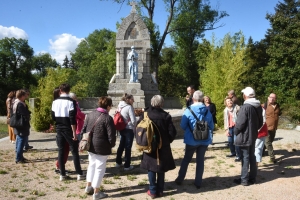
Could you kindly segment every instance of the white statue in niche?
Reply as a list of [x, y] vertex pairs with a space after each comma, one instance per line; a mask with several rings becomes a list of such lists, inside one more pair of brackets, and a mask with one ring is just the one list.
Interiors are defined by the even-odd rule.
[[129, 60], [129, 69], [130, 79], [129, 83], [139, 83], [138, 78], [138, 64], [137, 62], [138, 58], [138, 54], [135, 50], [135, 48], [133, 45], [131, 48], [131, 53], [130, 51], [127, 57], [127, 60]]

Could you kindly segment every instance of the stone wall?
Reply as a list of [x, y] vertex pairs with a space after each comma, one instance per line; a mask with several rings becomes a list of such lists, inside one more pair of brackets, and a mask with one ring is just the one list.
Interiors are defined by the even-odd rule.
[[[98, 101], [99, 97], [88, 97], [84, 98], [80, 98], [79, 101], [80, 108], [81, 108], [84, 110], [88, 110], [93, 109], [97, 107], [98, 107]], [[175, 97], [165, 97], [164, 100], [164, 108], [167, 109], [182, 109], [182, 104], [181, 106], [179, 98]], [[115, 108], [118, 106], [119, 101], [114, 101], [113, 104]]]

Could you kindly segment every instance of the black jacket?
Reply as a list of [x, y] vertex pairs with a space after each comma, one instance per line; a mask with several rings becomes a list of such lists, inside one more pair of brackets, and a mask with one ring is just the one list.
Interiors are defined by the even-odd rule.
[[[147, 112], [148, 116], [158, 128], [160, 132], [162, 140], [162, 145], [161, 149], [158, 150], [159, 158], [159, 165], [157, 165], [157, 152], [155, 151], [149, 154], [145, 153], [144, 152], [143, 157], [141, 163], [141, 168], [155, 172], [166, 172], [169, 170], [175, 169], [175, 163], [172, 154], [170, 144], [175, 138], [177, 133], [175, 128], [173, 124], [171, 116], [166, 112], [163, 109], [155, 107], [150, 107], [145, 109], [145, 112]], [[142, 114], [140, 119], [138, 123], [143, 119], [144, 115]]]
[[253, 105], [246, 103], [242, 106], [241, 107], [238, 114], [236, 123], [234, 131], [235, 136], [236, 134], [236, 139], [234, 143], [237, 146], [247, 146], [254, 145], [258, 135], [258, 131], [261, 127], [263, 125], [262, 108], [259, 101], [257, 100], [259, 102], [257, 106], [257, 104]]
[[24, 104], [26, 103], [19, 102], [17, 105], [16, 112], [18, 115], [22, 115], [23, 117], [24, 122], [25, 122], [23, 127], [21, 128], [14, 128], [14, 134], [16, 135], [25, 136], [29, 136], [30, 132], [30, 113], [31, 113], [28, 109], [27, 105], [25, 106]]
[[92, 140], [91, 145], [89, 151], [95, 154], [104, 155], [109, 155], [112, 153], [111, 148], [115, 146], [116, 138], [116, 132], [112, 117], [108, 114], [99, 112], [100, 111], [95, 110], [87, 115], [82, 129], [80, 134], [87, 133], [85, 132], [90, 132], [95, 122], [100, 115], [100, 118], [96, 124], [94, 128], [94, 131], [92, 135]]

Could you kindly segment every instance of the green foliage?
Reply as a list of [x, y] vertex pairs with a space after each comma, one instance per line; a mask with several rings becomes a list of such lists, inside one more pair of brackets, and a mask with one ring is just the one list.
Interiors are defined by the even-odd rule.
[[96, 30], [92, 33], [84, 40], [79, 44], [74, 53], [72, 53], [72, 58], [76, 66], [78, 79], [87, 84], [87, 89], [81, 97], [87, 96], [94, 97], [105, 95], [107, 95], [107, 91], [109, 82], [111, 78], [115, 72], [116, 61], [115, 40], [115, 33], [111, 31], [106, 29]]
[[266, 18], [270, 21], [271, 29], [268, 30], [267, 37], [269, 44], [267, 52], [270, 57], [269, 62], [264, 74], [264, 79], [266, 83], [266, 93], [273, 92], [277, 94], [277, 99], [282, 103], [289, 104], [300, 99], [300, 80], [299, 76], [300, 72], [300, 56], [299, 52], [300, 46], [300, 2], [295, 0], [287, 0], [278, 3], [275, 9], [275, 14], [268, 14]]
[[265, 85], [264, 80], [262, 76], [269, 60], [269, 56], [266, 53], [267, 44], [266, 43], [264, 39], [259, 42], [252, 43], [254, 42], [250, 36], [247, 46], [246, 50], [245, 57], [246, 68], [247, 70], [244, 74], [241, 80], [242, 84], [246, 86], [250, 85], [255, 89], [256, 97], [256, 98], [261, 100], [262, 102], [265, 101]]
[[32, 84], [36, 84], [36, 80], [31, 73], [32, 68], [33, 49], [28, 45], [28, 41], [23, 39], [9, 38], [5, 38], [0, 40], [0, 89], [1, 87], [0, 94], [0, 114], [5, 116], [6, 112], [5, 101], [8, 93], [13, 90], [17, 90], [23, 88], [28, 88]]
[[245, 52], [244, 37], [242, 33], [239, 33], [234, 36], [230, 36], [228, 33], [221, 41], [217, 47], [214, 37], [211, 43], [210, 48], [210, 52], [207, 59], [206, 66], [205, 70], [201, 74], [200, 80], [202, 89], [205, 94], [211, 97], [212, 101], [216, 104], [217, 110], [217, 120], [219, 126], [223, 125], [223, 119], [224, 99], [230, 89], [234, 89], [239, 92], [244, 86], [240, 84], [242, 77], [246, 70], [245, 64], [244, 62]]
[[[49, 128], [49, 125], [54, 123], [51, 118], [51, 109], [53, 98], [53, 92], [54, 88], [59, 87], [60, 84], [65, 83], [69, 83], [70, 78], [76, 76], [76, 71], [71, 69], [58, 67], [56, 70], [51, 68], [47, 69], [47, 75], [39, 80], [37, 91], [38, 96], [36, 96], [39, 100], [36, 101], [34, 112], [33, 111], [31, 122], [35, 130], [39, 131], [43, 131]], [[72, 87], [71, 90], [80, 96], [86, 89], [87, 84], [81, 81], [80, 81]]]

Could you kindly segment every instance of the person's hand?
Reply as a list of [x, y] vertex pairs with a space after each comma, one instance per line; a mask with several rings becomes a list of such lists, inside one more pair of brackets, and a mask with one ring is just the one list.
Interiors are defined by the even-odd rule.
[[229, 130], [226, 131], [226, 135], [227, 137], [231, 136], [229, 132]]
[[76, 134], [73, 133], [73, 139], [72, 137], [73, 141], [77, 141], [77, 137]]

